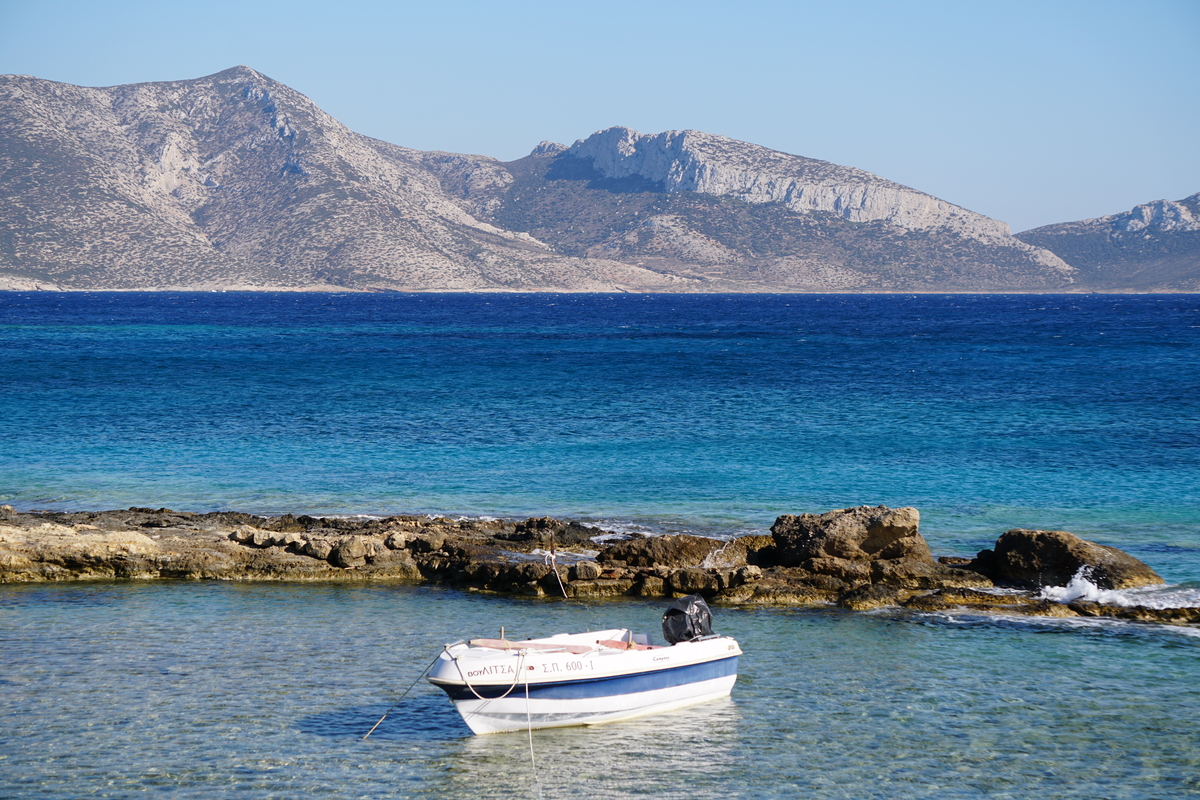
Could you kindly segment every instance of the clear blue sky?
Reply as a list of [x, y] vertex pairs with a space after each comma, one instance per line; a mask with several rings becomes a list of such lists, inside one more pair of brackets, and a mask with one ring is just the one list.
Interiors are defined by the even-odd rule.
[[355, 131], [412, 148], [484, 154], [508, 161], [523, 156], [543, 139], [568, 143], [608, 126], [624, 125], [646, 133], [691, 128], [870, 171], [1012, 224], [1013, 230], [1115, 213], [1154, 199], [1178, 199], [1200, 191], [1200, 0], [937, 0], [812, 2], [671, 0], [435, 2], [252, 2], [0, 0], [0, 70], [88, 86], [195, 78], [243, 63], [301, 92]]

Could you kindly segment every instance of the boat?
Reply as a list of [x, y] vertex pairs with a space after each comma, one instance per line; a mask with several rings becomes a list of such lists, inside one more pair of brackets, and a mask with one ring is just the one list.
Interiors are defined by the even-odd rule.
[[664, 615], [663, 631], [669, 645], [654, 646], [646, 636], [621, 628], [521, 640], [475, 639], [446, 645], [426, 677], [429, 682], [445, 691], [468, 727], [476, 734], [610, 723], [668, 711], [729, 696], [736, 681], [738, 659], [742, 651], [734, 638], [711, 633], [711, 613], [701, 597], [694, 595], [679, 599]]

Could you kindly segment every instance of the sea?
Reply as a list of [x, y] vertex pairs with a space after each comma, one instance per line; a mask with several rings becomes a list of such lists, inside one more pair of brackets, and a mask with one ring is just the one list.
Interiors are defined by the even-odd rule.
[[[574, 519], [615, 532], [688, 533], [724, 538], [768, 531], [775, 517], [865, 505], [914, 506], [934, 555], [972, 556], [1012, 527], [1063, 530], [1125, 551], [1151, 565], [1167, 583], [1151, 590], [1103, 591], [1081, 577], [1044, 595], [1162, 606], [1200, 606], [1200, 295], [834, 295], [86, 293], [0, 293], [0, 501], [23, 511], [165, 507], [185, 511]], [[987, 613], [714, 606], [714, 630], [737, 637], [745, 651], [730, 699], [610, 726], [474, 736], [422, 674], [448, 641], [505, 633], [510, 639], [620, 626], [660, 636], [663, 602], [637, 599], [569, 603], [406, 585], [134, 581], [0, 585], [0, 797], [9, 798], [687, 798], [1167, 798], [1200, 796], [1200, 628], [1090, 619], [1051, 619]]]

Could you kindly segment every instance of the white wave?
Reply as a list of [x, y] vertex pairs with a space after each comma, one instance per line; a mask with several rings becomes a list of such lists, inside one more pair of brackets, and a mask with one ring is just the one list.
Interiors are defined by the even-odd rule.
[[1127, 607], [1139, 606], [1159, 609], [1200, 607], [1200, 589], [1181, 585], [1154, 586], [1120, 590], [1101, 589], [1092, 579], [1091, 569], [1085, 566], [1080, 568], [1065, 587], [1043, 587], [1040, 598], [1066, 604], [1078, 600], [1089, 601], [1107, 605]]

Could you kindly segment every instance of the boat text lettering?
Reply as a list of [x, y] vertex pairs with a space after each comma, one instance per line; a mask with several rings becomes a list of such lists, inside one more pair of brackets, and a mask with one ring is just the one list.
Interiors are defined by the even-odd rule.
[[467, 672], [467, 677], [471, 678], [483, 675], [491, 675], [505, 673], [510, 673], [514, 672], [512, 665], [494, 665]]
[[564, 671], [570, 672], [589, 671], [594, 669], [593, 661], [569, 661], [562, 663], [548, 663], [543, 665], [543, 672], [548, 673], [556, 673]]

